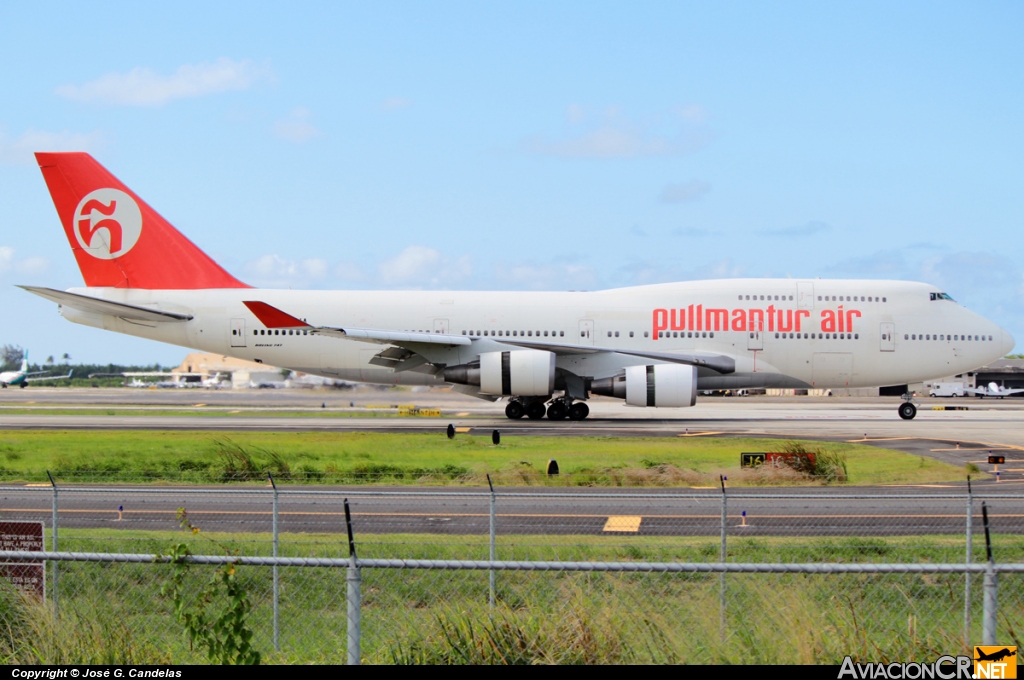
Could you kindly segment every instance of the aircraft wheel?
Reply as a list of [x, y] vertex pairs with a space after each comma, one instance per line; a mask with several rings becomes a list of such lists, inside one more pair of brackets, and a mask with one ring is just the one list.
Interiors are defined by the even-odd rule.
[[27, 387], [27, 382], [22, 382], [19, 387], [23, 389], [26, 387]]
[[914, 404], [907, 402], [908, 403], [901, 404], [898, 411], [900, 417], [905, 420], [910, 420], [914, 419], [917, 413], [917, 409]]
[[543, 401], [533, 401], [526, 406], [525, 411], [527, 417], [532, 420], [538, 420], [543, 418], [545, 414], [545, 407]]
[[507, 417], [511, 419], [520, 419], [525, 415], [525, 410], [522, 404], [518, 401], [510, 401], [507, 406], [505, 412]]
[[548, 406], [547, 413], [548, 420], [558, 421], [563, 420], [568, 416], [568, 410], [564, 402], [556, 401]]
[[570, 420], [577, 421], [583, 421], [589, 414], [589, 408], [585, 402], [579, 401], [573, 403], [568, 410], [568, 416]]

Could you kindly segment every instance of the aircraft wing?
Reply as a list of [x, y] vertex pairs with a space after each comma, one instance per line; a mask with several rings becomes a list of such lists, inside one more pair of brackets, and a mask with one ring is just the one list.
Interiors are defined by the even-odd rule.
[[194, 316], [95, 298], [84, 295], [42, 287], [26, 286], [18, 286], [23, 289], [64, 306], [70, 307], [85, 312], [107, 314], [130, 320], [153, 322], [181, 322], [191, 320]]
[[535, 349], [547, 350], [553, 352], [557, 355], [611, 353], [615, 353], [660, 361], [692, 365], [699, 367], [706, 367], [719, 373], [726, 374], [735, 372], [735, 360], [730, 356], [718, 354], [695, 352], [687, 353], [644, 351], [617, 349], [599, 348], [591, 346], [560, 343], [551, 343], [524, 341], [515, 338], [503, 338], [501, 342], [508, 344]]
[[[403, 346], [419, 344], [471, 345], [473, 341], [470, 337], [450, 334], [409, 332], [379, 329], [315, 327], [266, 303], [255, 301], [243, 302], [267, 328], [305, 330], [312, 333], [376, 343]], [[606, 353], [610, 352], [662, 361], [705, 367], [722, 374], [735, 373], [735, 359], [726, 355], [707, 353], [684, 353], [607, 349], [584, 345], [528, 341], [524, 339], [502, 338], [501, 343], [528, 348], [550, 351], [559, 355]]]
[[[32, 378], [31, 382], [36, 382], [48, 380], [71, 379], [73, 371], [69, 371], [68, 375], [51, 376], [39, 378]], [[34, 374], [27, 374], [30, 375], [36, 375]]]
[[382, 329], [373, 329], [353, 327], [339, 327], [313, 326], [266, 303], [254, 301], [243, 302], [267, 328], [305, 330], [314, 334], [344, 338], [379, 344], [389, 344], [400, 345], [411, 344], [470, 345], [472, 341], [467, 336], [448, 334], [412, 332]]

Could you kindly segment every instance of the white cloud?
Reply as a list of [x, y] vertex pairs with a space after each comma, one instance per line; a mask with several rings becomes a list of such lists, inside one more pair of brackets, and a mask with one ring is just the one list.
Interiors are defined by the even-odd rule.
[[339, 279], [345, 281], [361, 281], [364, 277], [364, 273], [362, 268], [358, 263], [350, 262], [339, 262], [334, 269], [334, 275]]
[[0, 273], [13, 272], [23, 274], [37, 274], [46, 272], [49, 267], [49, 261], [45, 258], [38, 256], [32, 256], [22, 259], [17, 259], [15, 249], [9, 246], [0, 246]]
[[495, 278], [502, 285], [511, 287], [538, 290], [574, 290], [595, 289], [599, 287], [597, 275], [591, 267], [573, 262], [554, 262], [543, 264], [521, 262], [519, 263], [498, 263], [495, 268]]
[[425, 246], [414, 245], [406, 248], [397, 255], [379, 264], [378, 271], [383, 282], [387, 285], [404, 285], [425, 286], [450, 285], [468, 278], [473, 273], [469, 255], [464, 255], [454, 260], [443, 256], [439, 251]]
[[660, 201], [667, 203], [682, 203], [696, 200], [707, 194], [712, 189], [709, 183], [699, 180], [692, 180], [679, 184], [671, 184], [666, 186], [662, 191], [660, 195]]
[[674, 108], [673, 112], [686, 122], [698, 124], [705, 122], [708, 116], [705, 108], [699, 105], [693, 104]]
[[[647, 121], [634, 121], [625, 116], [618, 107], [609, 107], [595, 124], [585, 131], [560, 139], [551, 139], [541, 134], [525, 140], [525, 148], [536, 153], [566, 158], [631, 158], [655, 156], [675, 156], [693, 153], [707, 144], [713, 136], [703, 124], [703, 109], [688, 107], [669, 116], [659, 115]], [[584, 109], [574, 103], [565, 111], [570, 123], [575, 125], [586, 118]]]
[[286, 117], [276, 122], [274, 126], [275, 135], [283, 139], [296, 143], [303, 143], [323, 133], [310, 122], [311, 112], [303, 107], [296, 107]]
[[283, 258], [276, 254], [267, 254], [245, 264], [243, 269], [250, 275], [268, 284], [280, 286], [285, 286], [323, 280], [327, 277], [330, 267], [326, 260], [319, 258], [310, 258], [299, 260], [291, 260]]
[[102, 137], [98, 132], [86, 133], [75, 133], [67, 131], [57, 132], [49, 132], [30, 128], [17, 137], [11, 138], [0, 130], [0, 163], [11, 164], [34, 164], [33, 153], [39, 151], [94, 151], [102, 146]]
[[236, 61], [225, 57], [210, 63], [181, 65], [172, 75], [161, 75], [149, 68], [137, 67], [126, 73], [108, 73], [95, 80], [79, 85], [61, 85], [55, 91], [58, 95], [72, 100], [117, 105], [142, 106], [161, 106], [172, 100], [195, 97], [232, 90], [244, 90], [261, 80], [269, 78], [271, 74], [269, 66], [256, 64], [249, 60]]
[[413, 104], [412, 100], [404, 97], [391, 97], [384, 99], [381, 103], [381, 108], [388, 111], [395, 110], [399, 110], [411, 108]]

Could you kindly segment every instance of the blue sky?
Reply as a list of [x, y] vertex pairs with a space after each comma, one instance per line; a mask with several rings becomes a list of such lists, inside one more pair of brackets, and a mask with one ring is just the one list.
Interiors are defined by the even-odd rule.
[[0, 342], [20, 344], [38, 358], [68, 352], [79, 360], [177, 363], [185, 350], [73, 325], [59, 318], [53, 305], [12, 287], [16, 282], [65, 288], [82, 283], [31, 151], [81, 149], [89, 152], [234, 274], [253, 285], [323, 288], [590, 289], [676, 280], [736, 276], [892, 278], [935, 282], [960, 301], [1024, 338], [1024, 40], [1024, 4], [1010, 2], [970, 3], [310, 3], [253, 11], [250, 3], [77, 4], [6, 2], [0, 7], [0, 298], [5, 320]]

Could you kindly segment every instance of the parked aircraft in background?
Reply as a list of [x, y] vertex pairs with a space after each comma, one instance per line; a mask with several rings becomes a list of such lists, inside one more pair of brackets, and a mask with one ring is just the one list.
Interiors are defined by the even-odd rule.
[[[900, 281], [846, 280], [740, 279], [661, 284], [593, 292], [305, 291], [252, 289], [223, 269], [85, 152], [35, 154], [87, 287], [64, 290], [24, 286], [26, 290], [58, 303], [62, 315], [73, 322], [341, 380], [388, 384], [443, 385], [487, 399], [508, 398], [507, 416], [581, 420], [590, 413], [586, 401], [591, 394], [608, 395], [639, 407], [685, 407], [694, 405], [699, 390], [770, 388], [834, 388], [905, 385], [972, 370], [1006, 354], [1015, 346], [1013, 338], [996, 324], [959, 305], [933, 285]], [[913, 418], [917, 409], [909, 399], [898, 408], [901, 418]]]
[[[24, 389], [28, 384], [28, 377], [41, 375], [50, 371], [44, 371], [28, 372], [28, 361], [26, 353], [19, 371], [5, 371], [0, 374], [0, 387], [5, 389], [10, 386], [17, 386]], [[33, 378], [31, 382], [36, 382], [50, 380], [71, 379], [73, 371], [69, 371], [68, 375], [50, 376], [38, 378]]]
[[979, 388], [965, 388], [964, 391], [980, 398], [989, 397], [1003, 398], [1017, 394], [1024, 393], [1024, 389], [1012, 389], [1001, 386], [995, 382], [991, 382], [987, 385]]

